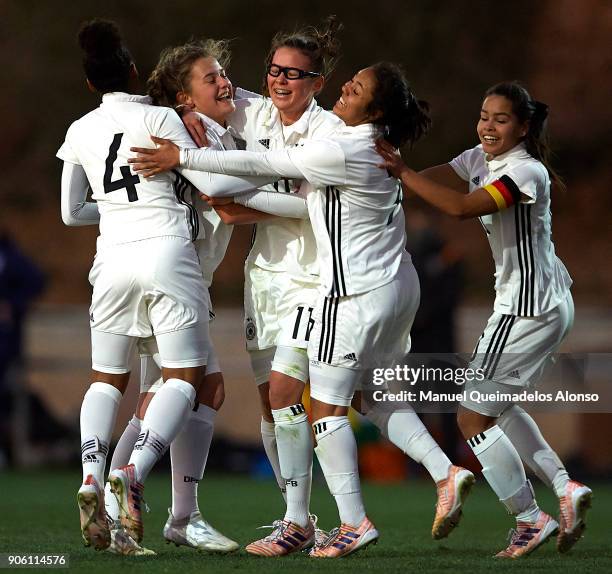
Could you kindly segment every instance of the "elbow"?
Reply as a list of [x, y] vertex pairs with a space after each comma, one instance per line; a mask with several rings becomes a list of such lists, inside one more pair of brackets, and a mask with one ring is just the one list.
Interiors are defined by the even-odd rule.
[[61, 214], [64, 225], [69, 226], [75, 226], [77, 221], [70, 213], [66, 213], [62, 211], [62, 214]]
[[472, 218], [473, 214], [469, 208], [463, 202], [459, 202], [455, 205], [454, 205], [447, 210], [448, 214], [456, 219], [460, 220], [464, 220]]

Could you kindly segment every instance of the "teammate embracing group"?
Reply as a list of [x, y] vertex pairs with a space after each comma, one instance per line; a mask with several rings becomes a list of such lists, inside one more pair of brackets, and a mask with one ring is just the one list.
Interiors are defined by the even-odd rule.
[[[271, 534], [246, 546], [247, 553], [277, 557], [305, 549], [312, 558], [339, 558], [377, 541], [379, 535], [362, 502], [355, 440], [347, 415], [352, 406], [367, 416], [388, 439], [428, 470], [439, 493], [431, 536], [444, 539], [458, 523], [475, 476], [448, 459], [407, 402], [389, 413], [362, 399], [373, 369], [401, 363], [410, 349], [410, 329], [419, 304], [419, 281], [405, 246], [403, 191], [413, 192], [450, 215], [481, 218], [496, 262], [496, 304], [473, 358], [474, 366], [494, 365], [479, 392], [534, 383], [571, 326], [573, 315], [569, 275], [555, 254], [550, 235], [550, 179], [560, 183], [548, 163], [544, 140], [547, 109], [515, 82], [500, 84], [487, 91], [477, 129], [481, 144], [448, 163], [416, 174], [403, 163], [396, 148], [416, 142], [430, 127], [427, 105], [416, 98], [399, 66], [384, 61], [358, 71], [344, 86], [331, 114], [315, 102], [338, 56], [338, 23], [331, 17], [323, 28], [276, 34], [266, 60], [264, 97], [233, 88], [224, 71], [230, 55], [223, 41], [193, 42], [165, 50], [147, 84], [149, 96], [136, 96], [138, 72], [114, 24], [100, 19], [84, 24], [79, 34], [88, 86], [102, 95], [102, 106], [73, 123], [57, 156], [64, 160], [61, 215], [67, 225], [100, 224], [96, 258], [91, 273], [92, 382], [81, 408], [83, 483], [77, 494], [84, 544], [122, 554], [145, 554], [142, 517], [144, 481], [158, 459], [171, 448], [173, 497], [163, 536], [171, 542], [213, 552], [234, 552], [240, 546], [214, 529], [199, 513], [196, 485], [203, 475], [217, 412], [224, 400], [223, 379], [207, 327], [214, 317], [208, 292], [216, 268], [223, 259], [234, 224], [256, 224], [252, 247], [245, 266], [245, 334], [262, 409], [261, 438], [287, 506], [284, 518], [274, 521]], [[581, 536], [592, 491], [571, 479], [527, 412], [511, 403], [462, 403], [457, 422], [482, 466], [484, 476], [518, 524], [516, 533], [500, 557], [516, 558], [529, 553], [558, 531], [557, 548], [565, 553]], [[141, 354], [141, 393], [138, 407], [114, 451], [105, 494], [103, 487], [107, 456], [119, 402], [128, 383], [130, 355], [136, 346]], [[340, 525], [329, 532], [319, 530], [309, 508], [314, 450], [339, 510]], [[538, 508], [522, 462], [560, 496], [560, 524]], [[534, 352], [500, 362], [497, 358], [526, 347]], [[308, 381], [311, 398], [310, 421], [301, 397]]]

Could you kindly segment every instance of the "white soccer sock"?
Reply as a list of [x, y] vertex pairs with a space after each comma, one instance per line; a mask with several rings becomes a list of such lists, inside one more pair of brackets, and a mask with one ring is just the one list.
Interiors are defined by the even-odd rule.
[[286, 495], [287, 507], [285, 518], [303, 527], [307, 526], [309, 522], [309, 505], [312, 477], [312, 469], [313, 445], [311, 428], [303, 405], [299, 403], [294, 405], [280, 409], [272, 409], [281, 475], [286, 486]]
[[142, 423], [142, 429], [128, 464], [134, 464], [136, 477], [139, 482], [143, 482], [156, 462], [162, 457], [169, 443], [173, 441], [183, 427], [195, 400], [196, 390], [191, 384], [179, 379], [168, 379], [155, 394], [148, 407]]
[[114, 450], [110, 464], [110, 469], [111, 471], [117, 468], [127, 465], [135, 444], [139, 436], [142, 424], [142, 420], [133, 415], [123, 432]]
[[500, 500], [506, 507], [511, 514], [516, 515], [527, 512], [532, 513], [535, 500], [529, 481], [527, 481], [523, 465], [517, 451], [499, 426], [496, 425], [470, 438], [467, 442], [482, 465], [482, 473]]
[[196, 412], [192, 410], [185, 425], [171, 444], [170, 449], [172, 472], [172, 514], [174, 518], [179, 519], [187, 517], [199, 510], [197, 497], [198, 489], [198, 483], [203, 477], [214, 429], [214, 422], [217, 411], [207, 405], [199, 404]]
[[83, 476], [83, 482], [91, 473], [100, 487], [104, 482], [106, 460], [109, 446], [122, 394], [118, 389], [108, 383], [93, 382], [85, 394], [82, 404], [80, 414], [81, 447]]
[[274, 473], [274, 475], [281, 493], [285, 502], [287, 501], [286, 490], [284, 481], [281, 475], [277, 444], [274, 423], [269, 422], [262, 418], [260, 426], [263, 446]]
[[329, 489], [337, 504], [341, 523], [357, 526], [362, 522], [366, 515], [361, 495], [358, 465], [356, 441], [347, 416], [331, 416], [320, 419], [314, 423], [313, 427], [317, 441], [316, 454], [326, 479]]
[[513, 444], [523, 461], [538, 477], [545, 484], [553, 489], [558, 497], [564, 496], [569, 476], [562, 462], [546, 441], [533, 418], [519, 406], [513, 405], [498, 418], [497, 423]]
[[452, 463], [430, 434], [410, 405], [402, 405], [401, 410], [393, 412], [386, 411], [380, 408], [375, 408], [366, 413], [366, 417], [377, 426], [385, 437], [415, 461], [423, 464], [436, 483], [447, 478]]
[[[142, 421], [134, 415], [129, 421], [114, 450], [110, 464], [110, 471], [123, 466], [127, 465], [128, 461], [140, 432]], [[106, 511], [113, 520], [119, 521], [119, 507], [115, 497], [110, 490], [110, 483], [107, 482], [105, 486], [105, 503]]]

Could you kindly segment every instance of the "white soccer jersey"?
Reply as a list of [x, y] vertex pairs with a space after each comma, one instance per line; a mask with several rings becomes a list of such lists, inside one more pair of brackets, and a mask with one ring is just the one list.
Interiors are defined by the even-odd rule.
[[451, 161], [450, 165], [463, 180], [468, 181], [470, 191], [495, 183], [500, 189], [522, 194], [523, 198], [508, 208], [480, 218], [487, 235], [495, 263], [495, 283], [496, 297], [494, 307], [495, 311], [502, 314], [528, 317], [539, 316], [554, 308], [567, 297], [572, 281], [564, 265], [556, 255], [551, 235], [550, 192], [550, 178], [544, 165], [528, 154], [523, 143], [511, 150], [488, 161], [481, 145], [465, 151]]
[[194, 147], [175, 112], [167, 108], [152, 106], [148, 97], [121, 93], [108, 93], [103, 96], [101, 105], [72, 124], [57, 155], [62, 160], [83, 166], [92, 189], [92, 199], [97, 202], [100, 213], [100, 236], [109, 243], [119, 243], [166, 235], [194, 239], [197, 235], [197, 219], [195, 211], [188, 198], [173, 186], [177, 175], [169, 173], [147, 179], [132, 173], [127, 160], [133, 154], [129, 151], [131, 146], [152, 147], [151, 135], [168, 138], [185, 147]]
[[311, 184], [305, 187], [310, 217], [317, 242], [323, 292], [331, 298], [362, 293], [386, 284], [395, 277], [402, 261], [410, 258], [404, 247], [406, 242], [401, 186], [396, 178], [389, 177], [386, 171], [377, 167], [381, 160], [375, 149], [375, 140], [380, 136], [379, 129], [371, 124], [352, 127], [343, 126], [330, 140], [305, 140], [301, 146], [263, 153], [254, 153], [237, 151], [224, 153], [204, 150], [182, 150], [181, 163], [187, 167], [222, 173], [253, 174], [306, 179]]
[[[324, 110], [313, 100], [299, 120], [290, 126], [283, 126], [278, 111], [269, 98], [258, 97], [236, 101], [237, 110], [229, 117], [229, 124], [244, 141], [244, 149], [261, 152], [299, 145], [306, 138], [325, 137], [337, 129], [341, 122], [335, 115]], [[253, 244], [247, 259], [247, 266], [253, 265], [270, 271], [283, 272], [299, 280], [318, 281], [319, 272], [317, 258], [316, 243], [309, 219], [275, 218], [271, 220], [258, 223], [254, 230]], [[263, 189], [288, 192], [298, 190], [302, 182], [283, 178], [276, 183]]]
[[[100, 213], [100, 237], [108, 244], [124, 243], [159, 236], [176, 236], [194, 240], [198, 235], [198, 216], [189, 196], [189, 186], [176, 172], [165, 173], [146, 179], [131, 172], [127, 159], [133, 155], [129, 147], [152, 147], [151, 135], [169, 139], [183, 147], [196, 147], [176, 113], [172, 109], [150, 105], [149, 97], [116, 92], [104, 94], [99, 107], [73, 123], [67, 132], [66, 139], [56, 155], [65, 162], [81, 165], [84, 169]], [[220, 179], [216, 176], [199, 172], [183, 173], [199, 190], [219, 194], [231, 195], [249, 190], [269, 182], [271, 178], [254, 180], [234, 179]]]
[[[221, 262], [226, 252], [234, 226], [223, 223], [216, 211], [212, 208], [195, 192], [193, 196], [193, 202], [200, 218], [199, 233], [195, 245], [200, 261], [203, 277], [207, 287], [211, 287], [214, 272]], [[211, 149], [228, 150], [236, 149], [232, 132], [203, 114], [198, 114], [206, 126], [208, 143]]]

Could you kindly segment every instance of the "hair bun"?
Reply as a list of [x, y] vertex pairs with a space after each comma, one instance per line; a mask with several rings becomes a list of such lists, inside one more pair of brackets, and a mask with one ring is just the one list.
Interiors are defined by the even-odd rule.
[[107, 20], [96, 19], [83, 24], [78, 34], [78, 43], [82, 50], [92, 57], [103, 57], [120, 49], [122, 45], [122, 42], [119, 30], [115, 23]]

